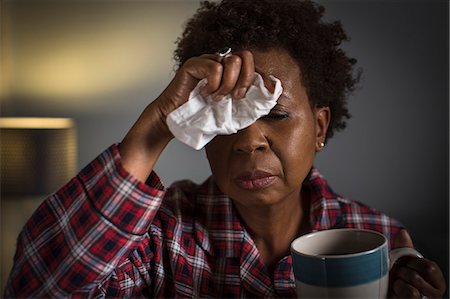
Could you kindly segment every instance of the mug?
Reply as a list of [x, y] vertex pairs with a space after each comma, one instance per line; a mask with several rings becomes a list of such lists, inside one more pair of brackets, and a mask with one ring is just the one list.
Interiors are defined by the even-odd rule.
[[388, 239], [382, 234], [371, 230], [347, 228], [342, 229], [333, 229], [315, 232], [299, 237], [292, 242], [291, 247], [292, 262], [298, 298], [386, 298], [388, 289], [388, 275], [390, 267], [394, 264], [397, 259], [404, 255], [411, 255], [422, 257], [414, 248], [397, 248], [388, 253]]

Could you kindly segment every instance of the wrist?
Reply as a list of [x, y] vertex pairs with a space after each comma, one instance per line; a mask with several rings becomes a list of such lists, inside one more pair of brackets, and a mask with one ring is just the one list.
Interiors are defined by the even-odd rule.
[[163, 104], [167, 102], [161, 96], [156, 99], [149, 105], [145, 108], [144, 114], [149, 113], [149, 118], [156, 120], [154, 124], [156, 130], [160, 132], [162, 138], [166, 138], [168, 142], [175, 137], [170, 130], [167, 124], [167, 118], [171, 111], [168, 106]]
[[174, 138], [167, 126], [164, 118], [161, 112], [156, 106], [155, 100], [145, 109], [139, 118], [127, 134], [119, 146], [119, 151], [121, 155], [122, 164], [130, 173], [141, 181], [145, 181], [150, 174], [160, 155], [169, 142]]

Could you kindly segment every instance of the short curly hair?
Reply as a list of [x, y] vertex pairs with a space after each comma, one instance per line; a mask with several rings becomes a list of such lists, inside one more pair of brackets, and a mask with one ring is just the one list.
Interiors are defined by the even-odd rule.
[[331, 138], [335, 131], [345, 128], [346, 122], [350, 117], [347, 107], [347, 98], [354, 89], [360, 77], [360, 70], [355, 71], [356, 59], [348, 57], [340, 47], [341, 43], [349, 40], [339, 21], [328, 23], [322, 20], [325, 8], [310, 1], [292, 0], [224, 0], [220, 3], [204, 1], [193, 17], [187, 22], [183, 34], [177, 41], [177, 47], [174, 53], [174, 57], [178, 67], [192, 57], [207, 53], [213, 53], [224, 47], [230, 47], [235, 51], [247, 49], [256, 49], [263, 50], [273, 48], [281, 48], [287, 50], [300, 67], [301, 73], [301, 80], [307, 91], [311, 107], [329, 107], [331, 111], [330, 125], [326, 135], [327, 139]]

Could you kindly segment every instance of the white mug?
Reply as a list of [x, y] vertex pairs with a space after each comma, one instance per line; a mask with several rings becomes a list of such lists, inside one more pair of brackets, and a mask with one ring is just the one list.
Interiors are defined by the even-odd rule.
[[406, 255], [411, 255], [422, 257], [414, 248], [397, 248], [388, 253], [388, 239], [382, 234], [374, 231], [361, 229], [334, 229], [315, 232], [302, 236], [294, 240], [291, 245], [291, 253], [293, 260], [293, 267], [296, 283], [297, 298], [386, 298], [388, 289], [388, 276], [390, 268], [399, 257]]

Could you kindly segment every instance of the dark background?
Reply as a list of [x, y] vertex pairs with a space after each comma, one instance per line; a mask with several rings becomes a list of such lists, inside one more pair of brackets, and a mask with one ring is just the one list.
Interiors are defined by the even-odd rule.
[[448, 120], [449, 105], [448, 48], [448, 2], [440, 1], [324, 1], [329, 19], [340, 18], [352, 40], [345, 47], [350, 54], [357, 58], [363, 70], [362, 84], [350, 101], [350, 110], [353, 116], [347, 129], [330, 141], [325, 152], [318, 159], [317, 164], [337, 192], [375, 207], [400, 220], [409, 230], [416, 247], [425, 256], [438, 262], [445, 273], [448, 283], [449, 231]]
[[[408, 228], [419, 251], [439, 264], [448, 279], [449, 251], [449, 149], [448, 20], [449, 7], [447, 1], [356, 1], [320, 1], [327, 9], [326, 18], [330, 20], [340, 19], [352, 40], [344, 46], [348, 53], [358, 59], [363, 75], [359, 90], [351, 97], [349, 107], [353, 116], [346, 129], [332, 138], [317, 158], [316, 166], [328, 179], [334, 190], [348, 198], [361, 201], [398, 219]], [[1, 116], [53, 116], [74, 118], [78, 132], [78, 161], [79, 169], [112, 143], [120, 141], [146, 105], [160, 93], [173, 75], [172, 51], [183, 24], [199, 5], [197, 1], [39, 1], [2, 1], [2, 79]], [[163, 154], [156, 168], [166, 185], [178, 179], [189, 178], [199, 183], [209, 175], [209, 168], [203, 151], [197, 152], [174, 140]]]

